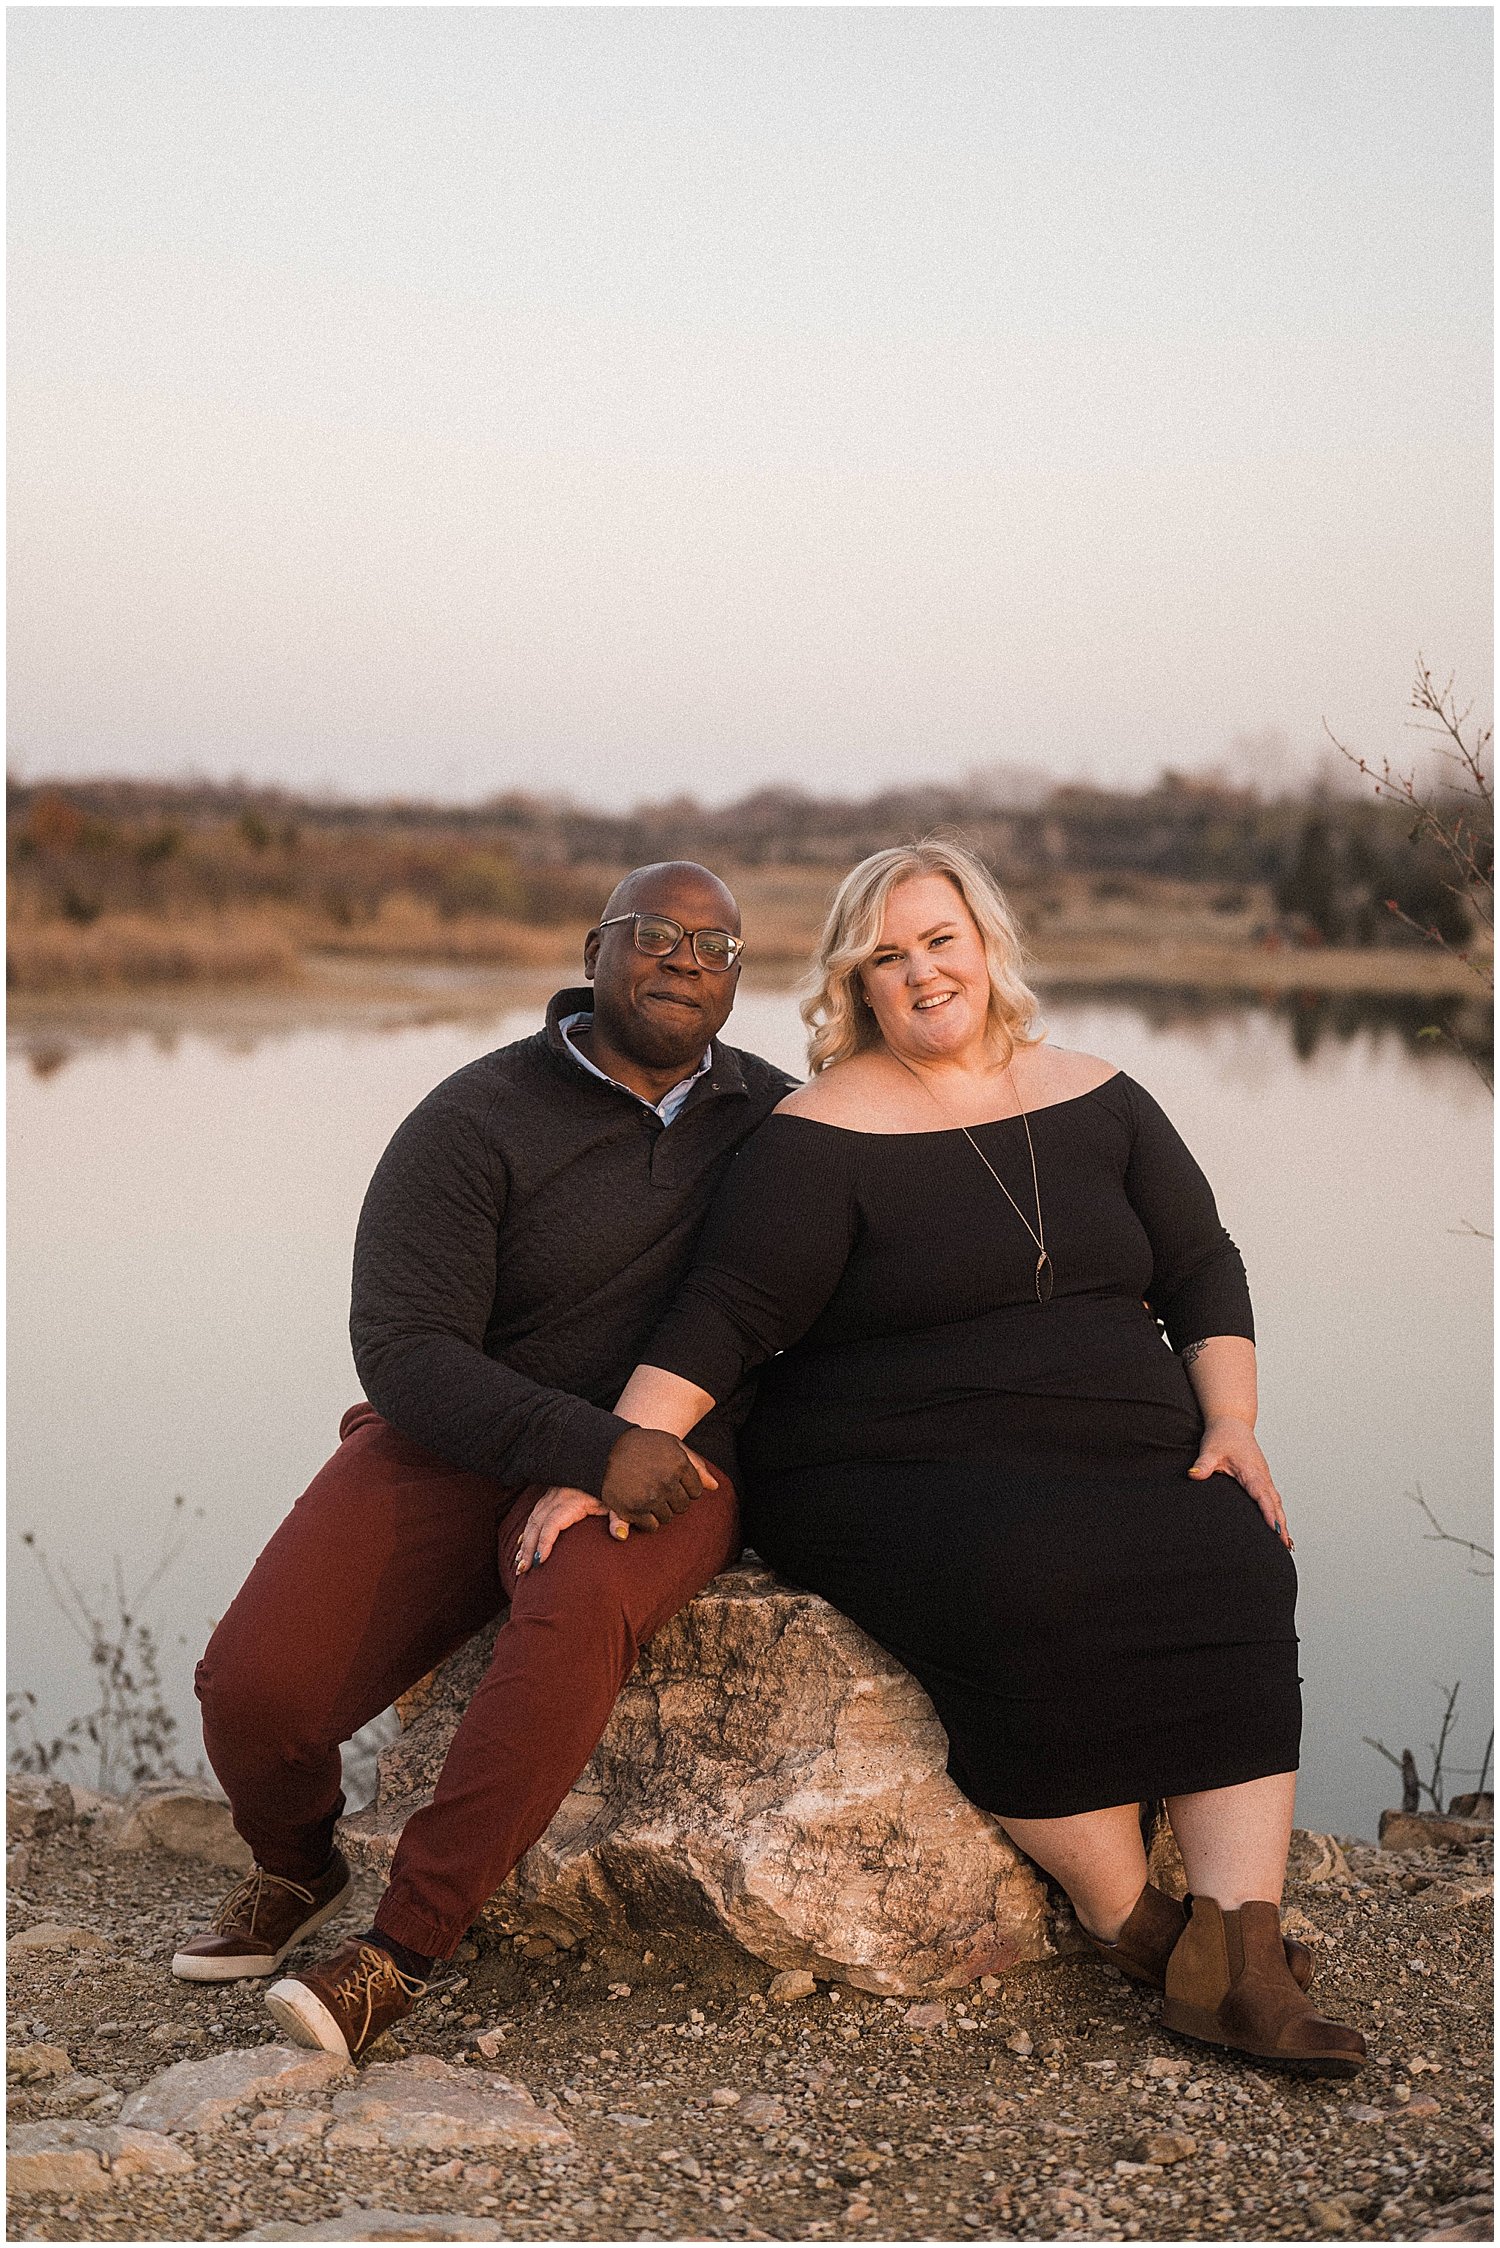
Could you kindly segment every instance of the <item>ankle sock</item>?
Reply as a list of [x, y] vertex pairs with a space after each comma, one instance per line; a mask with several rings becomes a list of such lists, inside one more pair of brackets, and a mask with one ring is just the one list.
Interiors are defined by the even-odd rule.
[[431, 1981], [434, 1965], [434, 1958], [413, 1950], [376, 1928], [372, 1928], [361, 1940], [372, 1944], [386, 1952], [404, 1975], [424, 1983]]

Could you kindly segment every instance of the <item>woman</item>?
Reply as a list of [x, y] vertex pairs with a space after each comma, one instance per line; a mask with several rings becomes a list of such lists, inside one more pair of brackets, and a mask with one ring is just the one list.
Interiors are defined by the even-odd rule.
[[[1284, 1509], [1255, 1438], [1256, 1366], [1245, 1273], [1201, 1172], [1151, 1097], [1107, 1062], [1050, 1045], [1019, 973], [1020, 942], [1002, 895], [978, 861], [954, 845], [930, 842], [875, 854], [846, 877], [831, 908], [808, 1004], [811, 1074], [739, 1153], [710, 1216], [694, 1268], [619, 1402], [622, 1416], [683, 1436], [753, 1366], [769, 1361], [743, 1445], [747, 1538], [774, 1568], [838, 1606], [914, 1672], [947, 1728], [953, 1779], [1064, 1887], [1097, 1950], [1166, 1993], [1163, 2022], [1179, 2033], [1314, 2073], [1353, 2074], [1366, 2054], [1356, 2030], [1321, 2018], [1305, 1995], [1308, 1954], [1283, 1942], [1279, 1917], [1300, 1734], [1294, 1567]], [[1137, 1807], [1164, 1796], [1194, 1898], [1190, 1912], [1148, 1884]]]

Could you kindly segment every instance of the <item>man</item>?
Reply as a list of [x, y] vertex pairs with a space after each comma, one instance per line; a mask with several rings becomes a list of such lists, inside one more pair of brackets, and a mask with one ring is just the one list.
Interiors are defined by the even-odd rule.
[[[584, 950], [587, 989], [557, 994], [541, 1033], [491, 1053], [441, 1083], [399, 1128], [371, 1180], [356, 1238], [351, 1326], [355, 1363], [369, 1400], [344, 1415], [339, 1448], [274, 1536], [212, 1638], [197, 1674], [206, 1746], [256, 1868], [172, 1962], [180, 1978], [207, 1981], [273, 1974], [286, 1954], [343, 1906], [351, 1876], [332, 1839], [341, 1807], [339, 1746], [511, 1601], [492, 1662], [453, 1739], [432, 1802], [407, 1821], [372, 1929], [267, 1993], [276, 2021], [297, 2040], [353, 2058], [412, 2007], [484, 1903], [541, 1833], [591, 1753], [641, 1645], [738, 1552], [733, 1436], [748, 1399], [733, 1400], [693, 1432], [706, 1469], [673, 1436], [630, 1426], [609, 1409], [687, 1264], [704, 1212], [733, 1153], [791, 1087], [783, 1072], [717, 1041], [738, 985], [741, 919], [730, 891], [701, 865], [676, 862], [637, 869], [618, 886]], [[517, 1550], [542, 1491], [557, 1485], [592, 1495], [602, 1511], [560, 1535], [543, 1562]]]

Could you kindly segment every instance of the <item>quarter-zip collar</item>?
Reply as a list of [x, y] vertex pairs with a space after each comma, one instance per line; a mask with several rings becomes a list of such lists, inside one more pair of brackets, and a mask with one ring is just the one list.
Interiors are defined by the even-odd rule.
[[[548, 1003], [544, 1035], [548, 1049], [558, 1062], [574, 1075], [605, 1085], [638, 1103], [653, 1117], [659, 1112], [644, 1097], [587, 1067], [563, 1033], [562, 1023], [576, 1013], [594, 1013], [594, 993], [588, 985], [559, 990]], [[709, 1068], [695, 1077], [674, 1121], [711, 1098], [722, 1096], [747, 1097], [747, 1088], [736, 1050], [713, 1037], [709, 1045]]]

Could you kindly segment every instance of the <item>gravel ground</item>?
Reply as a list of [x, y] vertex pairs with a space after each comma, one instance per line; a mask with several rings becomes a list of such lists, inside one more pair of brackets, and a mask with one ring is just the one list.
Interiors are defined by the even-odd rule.
[[[1155, 2001], [1095, 1962], [1066, 1957], [921, 2009], [828, 1986], [791, 2003], [769, 1998], [770, 1971], [741, 1955], [701, 1948], [634, 1952], [465, 1949], [451, 1984], [384, 2041], [375, 2058], [428, 2052], [512, 2076], [569, 2123], [576, 2153], [478, 2159], [321, 2152], [315, 2143], [275, 2158], [239, 2128], [190, 2141], [199, 2167], [187, 2178], [125, 2181], [94, 2201], [12, 2203], [11, 2239], [223, 2240], [267, 2222], [313, 2222], [359, 2206], [489, 2217], [514, 2239], [1424, 2239], [1492, 2237], [1490, 1853], [1399, 1857], [1297, 1837], [1288, 1920], [1316, 1950], [1316, 1995], [1370, 2035], [1373, 2065], [1348, 2084], [1284, 2077], [1173, 2040], [1157, 2027]], [[122, 2096], [176, 2060], [271, 2040], [259, 1984], [182, 1986], [166, 1970], [175, 1943], [210, 1914], [229, 1878], [180, 1858], [108, 1850], [85, 1824], [28, 1846], [23, 1883], [11, 1892], [10, 1935], [44, 1919], [97, 1930], [107, 1950], [10, 1956], [10, 2048], [41, 2040], [63, 2046], [91, 2089], [12, 2091], [12, 2121], [64, 2114], [109, 2119]]]

